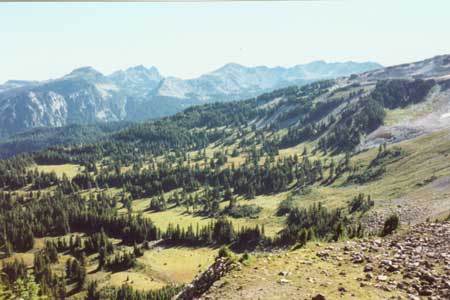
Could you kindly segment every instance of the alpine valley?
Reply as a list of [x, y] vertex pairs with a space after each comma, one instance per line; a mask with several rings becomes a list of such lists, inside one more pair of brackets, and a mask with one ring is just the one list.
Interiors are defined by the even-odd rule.
[[0, 300], [25, 290], [36, 299], [137, 300], [201, 299], [218, 300], [254, 299], [269, 300], [294, 299], [317, 300], [344, 299], [379, 300], [385, 299], [434, 300], [450, 299], [450, 55], [441, 55], [421, 61], [387, 67], [372, 63], [314, 63], [287, 68], [247, 67], [231, 64], [190, 81], [161, 76], [155, 68], [136, 67], [105, 76], [91, 68], [78, 69], [60, 79], [41, 82], [10, 81], [0, 87], [0, 122], [4, 139], [0, 144], [0, 151], [5, 158], [0, 161], [0, 246], [3, 278], [0, 287]]

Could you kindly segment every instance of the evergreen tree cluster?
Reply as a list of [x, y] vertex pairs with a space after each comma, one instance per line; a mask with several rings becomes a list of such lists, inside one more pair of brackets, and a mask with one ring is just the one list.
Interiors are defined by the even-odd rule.
[[350, 168], [350, 173], [347, 179], [347, 183], [351, 183], [362, 184], [375, 180], [379, 178], [386, 172], [386, 168], [388, 164], [392, 163], [400, 159], [406, 155], [405, 151], [399, 147], [393, 147], [390, 149], [387, 148], [386, 144], [381, 144], [379, 148], [377, 155], [369, 164], [366, 168]]
[[232, 245], [242, 248], [251, 248], [260, 245], [265, 244], [270, 240], [265, 236], [264, 227], [260, 228], [257, 224], [255, 227], [244, 227], [237, 230], [234, 227], [231, 221], [224, 218], [220, 218], [215, 221], [211, 221], [208, 225], [202, 226], [197, 225], [195, 228], [191, 225], [187, 227], [187, 229], [182, 228], [178, 225], [169, 224], [169, 225], [163, 236], [164, 240], [176, 243], [180, 243], [192, 245]]
[[126, 270], [134, 267], [137, 263], [136, 257], [135, 253], [131, 253], [126, 251], [124, 252], [118, 252], [114, 255], [111, 257], [107, 258], [105, 263], [104, 265], [105, 269], [110, 270], [115, 272], [120, 271]]
[[385, 107], [389, 109], [401, 108], [411, 104], [419, 103], [425, 99], [432, 87], [436, 84], [435, 80], [429, 80], [417, 79], [413, 80], [399, 79], [394, 79], [390, 80], [386, 80], [378, 81], [375, 89], [372, 95], [373, 99], [380, 103]]
[[329, 210], [320, 203], [318, 204], [314, 204], [307, 208], [302, 209], [298, 208], [291, 210], [286, 219], [286, 225], [280, 234], [278, 241], [278, 243], [285, 244], [289, 244], [298, 243], [302, 245], [311, 239], [318, 238], [330, 240], [337, 240], [345, 235], [345, 229], [346, 219], [344, 214], [341, 209]]
[[[164, 287], [160, 289], [148, 291], [141, 291], [134, 289], [128, 284], [124, 284], [119, 288], [109, 288], [101, 291], [97, 297], [100, 297], [100, 299], [117, 300], [169, 300], [179, 293], [183, 288], [182, 286], [177, 286], [169, 285]], [[86, 300], [99, 300], [95, 297], [89, 297], [89, 293]], [[91, 295], [94, 294], [95, 293], [90, 293]]]
[[54, 273], [51, 268], [51, 264], [58, 262], [57, 256], [57, 252], [55, 248], [50, 244], [46, 244], [46, 247], [39, 251], [34, 254], [33, 271], [36, 281], [40, 285], [41, 293], [52, 299], [65, 299], [66, 295], [66, 286], [65, 281], [63, 276], [60, 276]]
[[331, 150], [338, 152], [345, 151], [353, 151], [356, 146], [359, 145], [362, 135], [369, 133], [376, 129], [383, 124], [384, 120], [386, 114], [383, 105], [369, 97], [359, 101], [357, 105], [349, 107], [341, 113], [341, 117], [336, 124], [327, 135], [320, 138], [318, 142], [318, 148], [324, 151]]
[[17, 257], [14, 261], [10, 262], [3, 262], [2, 265], [2, 271], [6, 276], [8, 283], [14, 283], [17, 279], [22, 278], [24, 278], [27, 274], [27, 267], [24, 262], [23, 259], [18, 261]]
[[374, 206], [375, 202], [371, 199], [370, 195], [367, 196], [367, 199], [364, 194], [360, 193], [359, 195], [354, 197], [348, 204], [348, 209], [350, 214], [357, 212], [365, 213], [366, 212], [371, 208]]
[[[113, 202], [106, 195], [88, 200], [76, 194], [65, 196], [60, 192], [52, 196], [47, 196], [37, 201], [31, 201], [21, 205], [14, 205], [11, 210], [0, 210], [0, 225], [4, 230], [0, 234], [1, 240], [5, 244], [12, 244], [15, 251], [26, 251], [32, 248], [34, 243], [34, 237], [59, 236], [72, 232], [95, 232], [102, 228], [107, 235], [122, 239], [125, 244], [158, 239], [159, 231], [151, 221], [138, 215], [118, 215], [116, 208], [109, 206]], [[88, 244], [95, 250], [98, 246], [99, 241], [93, 236]], [[108, 243], [104, 241], [100, 243]]]
[[355, 105], [347, 108], [341, 115], [340, 119], [330, 133], [323, 137], [319, 141], [319, 148], [325, 151], [328, 149], [339, 151], [352, 151], [360, 142], [361, 136], [373, 131], [383, 124], [386, 114], [384, 108], [390, 109], [401, 108], [406, 106], [424, 101], [431, 89], [437, 83], [433, 80], [427, 80], [417, 79], [413, 80], [399, 79], [394, 80], [386, 80], [378, 81], [374, 90]]

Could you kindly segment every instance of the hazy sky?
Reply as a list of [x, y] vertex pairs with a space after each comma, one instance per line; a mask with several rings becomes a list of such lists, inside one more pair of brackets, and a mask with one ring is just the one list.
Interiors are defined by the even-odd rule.
[[0, 3], [0, 83], [10, 79], [30, 79], [39, 80], [59, 77], [80, 66], [92, 66], [105, 74], [134, 65], [156, 66], [163, 74], [189, 78], [211, 71], [228, 62], [234, 62], [246, 65], [290, 66], [315, 60], [338, 61], [375, 61], [385, 65], [389, 65], [417, 60], [440, 54], [450, 53], [450, 1], [394, 0], [382, 1], [342, 0], [336, 1], [197, 3], [78, 3], [60, 4], [54, 3], [22, 4]]

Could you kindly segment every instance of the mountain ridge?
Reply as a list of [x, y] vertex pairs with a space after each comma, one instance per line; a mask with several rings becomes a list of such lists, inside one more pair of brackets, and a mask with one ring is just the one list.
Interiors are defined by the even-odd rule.
[[252, 97], [267, 91], [291, 85], [304, 84], [315, 80], [346, 75], [350, 73], [371, 70], [381, 66], [373, 63], [346, 63], [336, 64], [320, 63], [320, 70], [313, 71], [315, 63], [304, 65], [308, 72], [299, 69], [298, 65], [291, 68], [248, 67], [231, 63], [216, 70], [192, 79], [185, 80], [175, 77], [164, 77], [154, 65], [147, 68], [141, 65], [135, 66], [106, 75], [89, 66], [77, 68], [62, 77], [38, 82], [30, 81], [10, 80], [0, 86], [0, 124], [2, 128], [0, 137], [4, 137], [38, 127], [52, 127], [73, 124], [118, 121], [138, 121], [157, 118], [173, 114], [191, 105], [208, 102], [237, 100]]
[[[430, 74], [438, 78], [439, 84], [432, 91], [428, 101], [409, 108], [405, 108], [410, 116], [416, 115], [425, 108], [432, 109], [431, 113], [427, 113], [424, 118], [408, 119], [392, 124], [388, 123], [381, 126], [366, 136], [358, 147], [362, 149], [370, 148], [384, 142], [395, 142], [448, 127], [450, 108], [445, 99], [450, 86], [450, 80], [446, 80], [445, 76], [450, 74], [446, 62], [450, 55], [444, 55], [418, 62], [385, 68], [334, 80], [332, 91], [328, 94], [318, 97], [318, 104], [330, 97], [335, 100], [328, 102], [333, 103], [337, 101], [335, 94], [341, 94], [350, 89], [356, 91], [360, 89], [372, 89], [375, 85], [377, 75], [382, 77], [388, 72], [395, 74], [409, 66], [417, 66], [416, 74], [423, 78], [428, 78]], [[295, 108], [296, 104], [289, 104], [288, 98], [294, 96], [285, 96], [299, 87], [286, 88], [260, 95], [255, 99], [266, 99], [260, 109], [274, 110], [269, 117], [256, 119], [251, 122], [258, 130], [268, 126], [276, 126], [287, 127], [295, 125], [302, 113], [300, 108]], [[132, 106], [136, 114], [141, 113], [135, 119], [143, 119], [147, 110], [156, 107], [160, 109], [159, 102], [163, 101], [167, 106], [165, 115], [170, 115], [178, 109], [209, 102], [161, 96], [154, 96], [151, 101], [137, 101], [126, 103], [121, 107], [116, 107], [116, 112], [125, 114], [125, 106]], [[36, 142], [34, 134], [26, 135], [26, 131], [23, 135], [13, 135], [9, 138], [4, 138], [0, 146], [3, 147], [2, 156], [7, 157], [17, 153], [35, 151], [44, 148], [42, 142]], [[112, 88], [103, 82], [92, 87], [98, 94], [98, 104], [104, 106], [111, 102], [109, 94]], [[162, 81], [156, 82], [160, 77], [156, 69], [149, 71], [143, 66], [128, 68], [133, 71], [144, 72], [153, 75], [147, 78], [152, 78], [154, 86], [147, 87], [147, 92], [152, 93], [160, 86]], [[49, 146], [67, 143], [65, 141], [76, 142], [76, 136], [72, 138], [60, 139], [57, 135], [60, 131], [53, 131], [49, 129], [48, 134], [44, 134], [46, 140], [50, 141]], [[90, 124], [98, 123], [98, 117], [103, 117], [104, 123], [109, 117], [108, 113], [115, 117], [114, 111], [105, 110], [96, 116], [91, 114]], [[342, 103], [335, 108], [335, 114], [340, 114], [346, 103]], [[52, 94], [55, 99], [54, 111], [58, 105], [58, 97]], [[10, 147], [15, 140], [21, 147]], [[115, 76], [123, 76], [124, 72], [116, 73]], [[55, 122], [59, 120], [61, 126], [65, 126], [61, 120], [56, 118]], [[83, 70], [98, 74], [88, 68]], [[413, 80], [415, 76], [410, 76], [405, 79]], [[435, 68], [425, 67], [428, 65], [436, 66]], [[351, 101], [356, 101], [354, 95]], [[410, 88], [414, 88], [414, 84], [412, 83]], [[436, 121], [429, 122], [430, 118]], [[121, 121], [117, 117], [115, 121]], [[99, 88], [103, 93], [99, 93]], [[333, 108], [335, 104], [330, 104]], [[53, 126], [43, 126], [48, 128]], [[294, 113], [299, 109], [298, 113]]]

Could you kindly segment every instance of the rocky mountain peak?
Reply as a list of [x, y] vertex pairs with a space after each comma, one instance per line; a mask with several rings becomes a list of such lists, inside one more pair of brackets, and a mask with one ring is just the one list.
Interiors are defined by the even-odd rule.
[[36, 81], [20, 80], [9, 80], [5, 82], [5, 85], [15, 85], [20, 86], [36, 83]]
[[84, 66], [86, 67], [81, 67], [73, 70], [73, 71], [63, 77], [66, 78], [74, 78], [76, 77], [86, 79], [94, 79], [104, 77], [103, 74], [98, 71], [92, 67], [90, 66]]
[[163, 80], [163, 76], [161, 75], [156, 67], [152, 66], [149, 68], [147, 68], [142, 65], [137, 65], [139, 66], [130, 67], [123, 72], [130, 76], [136, 76], [150, 80], [157, 81]]

